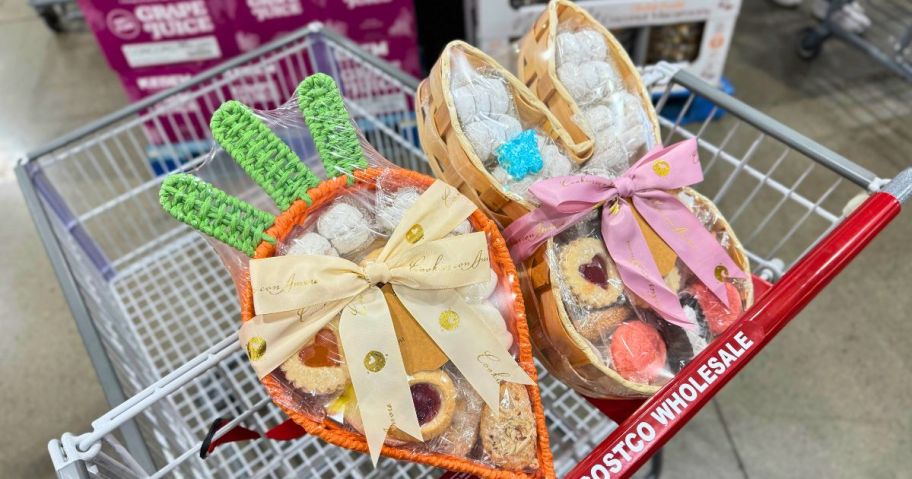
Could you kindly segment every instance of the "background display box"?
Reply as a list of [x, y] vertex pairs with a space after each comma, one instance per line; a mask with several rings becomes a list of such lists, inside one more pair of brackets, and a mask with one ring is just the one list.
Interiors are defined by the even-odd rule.
[[[645, 70], [659, 61], [665, 61], [682, 66], [713, 85], [719, 86], [742, 0], [582, 0], [577, 2], [613, 33], [624, 46], [637, 66]], [[465, 22], [470, 41], [515, 72], [516, 54], [515, 42], [524, 35], [545, 8], [546, 0], [466, 0]]]

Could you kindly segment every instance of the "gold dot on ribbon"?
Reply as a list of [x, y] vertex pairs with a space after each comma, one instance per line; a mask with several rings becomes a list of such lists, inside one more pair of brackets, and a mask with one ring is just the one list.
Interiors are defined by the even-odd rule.
[[619, 213], [620, 209], [620, 201], [619, 199], [615, 199], [613, 203], [610, 205], [609, 210], [612, 215], [615, 215]]
[[421, 240], [424, 236], [424, 231], [421, 225], [416, 223], [407, 231], [406, 236], [406, 241], [411, 244], [414, 244]]
[[452, 310], [444, 310], [439, 316], [439, 323], [442, 328], [447, 331], [452, 331], [456, 329], [459, 325], [460, 319], [459, 314]]
[[658, 176], [662, 177], [667, 176], [670, 172], [670, 165], [667, 161], [660, 159], [653, 161], [652, 169]]
[[380, 371], [384, 368], [386, 364], [386, 360], [384, 355], [380, 352], [375, 350], [372, 350], [365, 355], [363, 363], [365, 368], [369, 371], [375, 373]]
[[728, 278], [728, 272], [727, 268], [723, 265], [718, 265], [713, 272], [715, 276], [718, 281], [723, 282]]
[[247, 354], [250, 360], [255, 361], [261, 359], [266, 352], [267, 346], [265, 339], [261, 337], [257, 336], [252, 338], [247, 341], [246, 348]]

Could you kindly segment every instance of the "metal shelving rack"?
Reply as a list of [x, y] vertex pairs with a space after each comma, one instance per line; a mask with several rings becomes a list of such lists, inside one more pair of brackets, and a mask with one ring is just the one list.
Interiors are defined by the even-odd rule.
[[[429, 170], [416, 139], [413, 104], [416, 80], [371, 57], [343, 38], [314, 25], [204, 73], [185, 84], [146, 99], [76, 131], [26, 156], [16, 169], [20, 185], [112, 409], [94, 422], [90, 432], [53, 439], [48, 448], [59, 477], [427, 477], [427, 467], [383, 459], [375, 470], [366, 456], [335, 448], [308, 436], [291, 442], [256, 441], [224, 444], [204, 462], [197, 455], [214, 419], [230, 418], [217, 437], [239, 424], [262, 432], [284, 420], [258, 383], [235, 339], [238, 311], [233, 284], [206, 240], [162, 213], [156, 198], [162, 169], [191, 170], [207, 156], [197, 145], [209, 145], [206, 111], [225, 100], [229, 86], [264, 81], [257, 73], [269, 69], [289, 72], [297, 82], [277, 77], [271, 95], [255, 108], [278, 109], [303, 77], [320, 70], [335, 77], [359, 126], [376, 149], [398, 165], [425, 172]], [[692, 92], [678, 116], [661, 119], [666, 142], [698, 137], [707, 180], [699, 188], [720, 206], [750, 252], [759, 299], [741, 320], [649, 401], [588, 401], [543, 373], [541, 384], [558, 472], [569, 477], [625, 477], [631, 475], [767, 342], [872, 238], [895, 216], [912, 190], [912, 170], [906, 170], [889, 182], [686, 73], [664, 65], [648, 79], [668, 84], [656, 107], [661, 112], [672, 89], [680, 85]], [[662, 425], [650, 420], [652, 411], [680, 390], [706, 359], [738, 338], [754, 343], [673, 419]], [[257, 203], [254, 186], [228, 162], [208, 170], [222, 189]], [[698, 95], [729, 113], [723, 121], [683, 125], [682, 120]], [[286, 140], [308, 161], [316, 161], [306, 141]], [[605, 463], [619, 441], [626, 443], [624, 461]], [[842, 210], [860, 195], [870, 195], [851, 216]], [[635, 440], [647, 421], [654, 433], [648, 441]]]

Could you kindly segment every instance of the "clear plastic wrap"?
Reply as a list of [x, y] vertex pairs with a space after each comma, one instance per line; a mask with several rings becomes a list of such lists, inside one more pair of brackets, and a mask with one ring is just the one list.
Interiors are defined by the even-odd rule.
[[[540, 47], [547, 35], [526, 35], [523, 46], [526, 58], [556, 58], [557, 66], [566, 65], [565, 74], [583, 75], [578, 91], [588, 96], [580, 99], [586, 127], [594, 130], [594, 152], [588, 160], [572, 148], [583, 143], [566, 143], [569, 132], [551, 121], [572, 110], [554, 94], [544, 94], [537, 75], [526, 76], [526, 81], [551, 107], [552, 116], [532, 114], [548, 105], [527, 100], [531, 91], [482, 53], [461, 43], [450, 44], [418, 91], [419, 127], [422, 143], [437, 172], [490, 212], [506, 227], [540, 205], [528, 189], [535, 181], [578, 174], [617, 178], [658, 143], [655, 116], [632, 66], [622, 74], [613, 62], [614, 48], [599, 31], [590, 27], [595, 20], [584, 15], [558, 15], [553, 2], [534, 27], [540, 32], [542, 18], [561, 19], [553, 52], [530, 52], [530, 48]], [[608, 254], [599, 230], [599, 207], [587, 219], [549, 240], [523, 262], [521, 276], [532, 338], [541, 359], [549, 371], [576, 390], [592, 397], [641, 397], [653, 394], [738, 316], [739, 312], [752, 301], [751, 281], [730, 279], [732, 311], [720, 311], [721, 303], [686, 268], [653, 233], [652, 255], [665, 255], [660, 272], [700, 330], [691, 333], [661, 318], [647, 303], [633, 296], [622, 282]], [[686, 187], [678, 197], [712, 233], [741, 270], [750, 271], [746, 255], [731, 230], [710, 201]], [[459, 138], [448, 125], [458, 123], [466, 138]], [[560, 1], [559, 8], [577, 8], [569, 2]], [[464, 153], [471, 149], [480, 162]], [[517, 169], [513, 153], [522, 158]]]
[[450, 48], [450, 90], [460, 126], [471, 148], [501, 189], [515, 197], [534, 202], [534, 198], [527, 194], [528, 187], [537, 180], [572, 174], [580, 171], [580, 165], [573, 160], [563, 146], [554, 140], [541, 122], [541, 116], [524, 115], [517, 105], [513, 91], [514, 87], [504, 76], [505, 72], [472, 62], [463, 47]]
[[[488, 409], [464, 378], [415, 325], [398, 331], [413, 398], [425, 441], [421, 443], [402, 433], [393, 432], [387, 437], [386, 444], [403, 447], [420, 454], [430, 452], [464, 457], [489, 466], [505, 466], [525, 471], [537, 469], [534, 440], [527, 451], [532, 459], [520, 467], [503, 458], [496, 462], [478, 438], [489, 431], [481, 427], [482, 411]], [[404, 211], [412, 205], [426, 186], [389, 173], [378, 176], [374, 185], [351, 188], [308, 214], [306, 219], [277, 243], [277, 255], [296, 254], [328, 254], [359, 262], [379, 252]], [[338, 343], [337, 320], [319, 333], [312, 344], [302, 349], [298, 355], [287, 360], [272, 376], [280, 388], [272, 390], [274, 401], [284, 408], [301, 412], [317, 423], [330, 419], [355, 432], [363, 433], [355, 399], [345, 367], [345, 356]], [[496, 310], [504, 320], [487, 325], [509, 351], [516, 355], [515, 315], [509, 282], [495, 264], [490, 281], [461, 288], [459, 292], [465, 301], [476, 307]], [[395, 322], [413, 322], [390, 288], [384, 286], [383, 290]], [[535, 425], [530, 405], [525, 424], [535, 437]], [[453, 233], [467, 233], [476, 230], [476, 226], [468, 223]]]
[[[666, 284], [677, 294], [686, 315], [698, 325], [697, 331], [689, 332], [663, 319], [646, 303], [631, 293], [619, 278], [601, 238], [599, 212], [594, 211], [573, 227], [556, 236], [546, 249], [545, 258], [556, 281], [553, 286], [558, 290], [563, 310], [571, 326], [585, 340], [589, 356], [594, 358], [602, 368], [609, 368], [631, 387], [629, 391], [651, 391], [665, 384], [712, 340], [732, 324], [753, 298], [748, 280], [728, 279], [727, 284], [731, 309], [727, 309], [688, 269], [680, 260], [676, 260], [664, 276]], [[729, 227], [706, 199], [685, 188], [677, 196], [728, 251], [733, 249]], [[593, 383], [578, 385], [582, 389], [602, 396], [606, 392]]]
[[580, 113], [573, 118], [597, 143], [592, 157], [584, 168], [589, 173], [613, 177], [621, 173], [654, 145], [651, 125], [644, 106], [638, 94], [639, 85], [631, 83], [630, 77], [621, 73], [602, 33], [588, 26], [571, 15], [560, 22], [554, 44], [556, 73], [559, 80], [579, 107]]
[[[277, 213], [274, 224], [263, 232], [263, 238], [275, 238], [260, 242], [253, 253], [210, 240], [236, 283], [245, 322], [255, 314], [251, 299], [250, 258], [310, 255], [340, 257], [362, 265], [376, 258], [402, 218], [434, 180], [429, 177], [396, 167], [387, 161], [357, 133], [365, 162], [352, 171], [341, 161], [326, 161], [326, 155], [343, 153], [313, 146], [308, 131], [317, 120], [328, 135], [345, 135], [353, 127], [348, 118], [309, 118], [306, 125], [294, 101], [277, 110], [250, 112], [276, 135], [316, 174], [327, 171], [331, 176], [306, 192], [311, 205], [299, 198]], [[432, 340], [397, 297], [389, 282], [380, 286], [394, 324], [424, 442], [391, 427], [382, 454], [432, 464], [480, 475], [512, 473], [538, 477], [554, 473], [543, 452], [547, 447], [547, 434], [536, 387], [502, 383], [501, 414], [494, 414], [455, 365]], [[364, 448], [364, 430], [340, 338], [338, 315], [299, 351], [262, 379], [274, 402], [310, 433], [346, 447]], [[447, 236], [483, 231], [487, 239], [490, 274], [487, 280], [454, 289], [471, 308], [484, 311], [485, 327], [526, 370], [534, 374], [529, 343], [519, 343], [525, 332], [515, 270], [494, 223], [477, 210]], [[225, 174], [225, 163], [232, 159], [218, 146], [195, 175], [215, 183], [236, 180]], [[273, 171], [267, 181], [257, 180], [261, 187], [271, 179], [291, 177]], [[308, 309], [300, 309], [301, 321], [305, 321]], [[256, 201], [262, 209], [276, 210]]]

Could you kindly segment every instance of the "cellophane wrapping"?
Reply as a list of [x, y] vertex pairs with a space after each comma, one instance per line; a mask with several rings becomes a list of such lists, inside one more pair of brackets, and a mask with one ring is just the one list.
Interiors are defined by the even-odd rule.
[[[323, 192], [325, 198], [283, 237], [277, 238], [275, 255], [319, 255], [338, 256], [358, 263], [379, 252], [405, 212], [431, 183], [428, 177], [397, 167], [385, 159], [361, 135], [361, 147], [372, 175], [355, 175], [343, 170], [326, 172], [296, 103], [292, 100], [277, 110], [255, 112], [256, 116], [287, 144], [319, 177], [345, 175], [349, 180]], [[418, 454], [434, 454], [466, 458], [488, 466], [514, 471], [534, 472], [539, 467], [536, 455], [536, 427], [528, 395], [524, 387], [506, 387], [501, 399], [501, 409], [513, 412], [498, 419], [450, 361], [431, 358], [432, 351], [413, 353], [414, 365], [406, 358], [406, 369], [420, 369], [409, 373], [409, 382], [425, 441], [421, 442], [395, 430], [387, 436], [386, 444], [404, 447]], [[284, 409], [302, 414], [314, 422], [333, 421], [356, 433], [363, 433], [354, 394], [346, 367], [346, 356], [339, 343], [337, 317], [306, 346], [269, 375], [282, 387], [271, 391], [273, 401]], [[457, 289], [464, 300], [478, 308], [497, 311], [502, 320], [486, 324], [516, 358], [518, 351], [512, 275], [505, 274], [506, 264], [496, 262], [491, 251], [491, 270], [489, 280]], [[202, 167], [194, 173], [218, 187], [248, 181], [223, 149], [216, 147]], [[235, 281], [240, 299], [249, 292], [249, 258], [241, 252], [215, 240], [210, 241]], [[254, 184], [241, 198], [259, 207], [281, 215]], [[417, 336], [421, 345], [431, 342], [424, 332], [396, 330], [402, 349]], [[384, 292], [392, 315], [408, 315], [387, 284]], [[464, 234], [480, 230], [484, 225], [475, 217], [470, 217], [450, 234]], [[507, 419], [519, 422], [512, 431], [503, 426]], [[512, 445], [514, 454], [504, 454], [503, 447]], [[491, 236], [488, 232], [489, 249], [493, 251]]]
[[[665, 276], [667, 285], [677, 294], [686, 314], [698, 325], [696, 332], [687, 332], [661, 318], [648, 304], [634, 296], [622, 283], [602, 241], [597, 210], [584, 221], [544, 245], [547, 270], [531, 271], [527, 261], [522, 274], [530, 316], [535, 322], [551, 324], [533, 328], [533, 340], [546, 365], [562, 362], [561, 367], [551, 367], [551, 372], [578, 391], [594, 397], [645, 397], [657, 390], [734, 321], [753, 298], [751, 282], [729, 278], [730, 311], [678, 260]], [[619, 176], [648, 151], [658, 145], [647, 109], [637, 91], [642, 87], [630, 76], [621, 74], [603, 35], [571, 15], [560, 23], [552, 51], [541, 54], [555, 58], [557, 74], [583, 111], [579, 121], [595, 140], [594, 154], [582, 163], [573, 162], [560, 143], [553, 140], [545, 125], [529, 122], [517, 104], [515, 88], [498, 69], [476, 61], [458, 47], [450, 50], [449, 86], [457, 119], [472, 149], [502, 190], [534, 207], [538, 203], [528, 188], [538, 180], [586, 173], [611, 178]], [[687, 188], [675, 193], [741, 266], [747, 268], [747, 259], [727, 222], [709, 200]], [[534, 131], [535, 141], [531, 146], [542, 160], [539, 170], [527, 168], [523, 177], [511, 175], [509, 150], [503, 149], [527, 131]], [[557, 304], [542, 304], [540, 286], [550, 282]], [[541, 279], [543, 275], [550, 275], [548, 282]]]
[[595, 140], [595, 151], [588, 163], [591, 170], [610, 176], [618, 175], [656, 144], [651, 134], [652, 128], [644, 106], [636, 91], [641, 87], [628, 76], [622, 74], [602, 33], [581, 22], [578, 17], [569, 16], [559, 23], [552, 52], [542, 52], [554, 56], [557, 77], [580, 108], [581, 113], [573, 119]]

